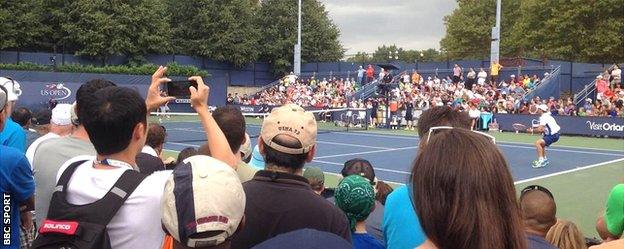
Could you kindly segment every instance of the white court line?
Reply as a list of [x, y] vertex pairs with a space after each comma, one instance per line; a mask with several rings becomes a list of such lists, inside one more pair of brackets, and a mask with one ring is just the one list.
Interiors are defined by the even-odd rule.
[[531, 178], [518, 181], [514, 182], [514, 184], [520, 184], [528, 182], [560, 175], [579, 171], [583, 170], [597, 167], [605, 165], [622, 161], [624, 161], [624, 158], [620, 158], [613, 160], [599, 163], [585, 166], [579, 167], [572, 169], [553, 173], [536, 177]]
[[[395, 173], [410, 175], [411, 174], [410, 172], [395, 170], [383, 168], [374, 167], [374, 171], [383, 171]], [[344, 164], [332, 162], [327, 161], [317, 160], [316, 159], [312, 161], [314, 162], [326, 164], [334, 165], [342, 167], [344, 166]]]
[[346, 156], [359, 155], [376, 153], [394, 151], [405, 150], [410, 149], [414, 149], [418, 147], [419, 146], [412, 146], [408, 147], [394, 148], [381, 150], [373, 151], [360, 152], [350, 153], [340, 154], [324, 156], [315, 157], [314, 159], [319, 159], [332, 158]]
[[199, 145], [185, 143], [171, 142], [170, 142], [166, 142], [166, 144], [180, 145], [183, 146], [192, 147], [197, 148], [201, 146]]
[[[583, 151], [576, 150], [562, 149], [552, 148], [548, 148], [547, 147], [546, 152], [552, 151], [565, 152], [575, 153], [586, 154], [600, 155], [617, 156], [624, 156], [624, 154], [608, 153], [601, 152]], [[500, 147], [521, 148], [534, 150], [535, 148], [536, 147], [530, 146], [524, 146], [505, 144], [496, 144]]]

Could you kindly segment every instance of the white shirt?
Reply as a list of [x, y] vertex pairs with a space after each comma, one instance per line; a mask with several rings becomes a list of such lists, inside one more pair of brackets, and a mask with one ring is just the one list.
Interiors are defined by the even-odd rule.
[[151, 155], [155, 157], [159, 157], [156, 151], [151, 147], [147, 145], [146, 145], [143, 147], [141, 152], [144, 153]]
[[478, 109], [469, 109], [468, 113], [471, 118], [479, 118], [481, 113], [482, 112]]
[[548, 113], [546, 112], [541, 115], [539, 120], [539, 124], [540, 126], [544, 126], [544, 134], [547, 135], [551, 135], [555, 134], [559, 132], [561, 128], [560, 127], [556, 122], [554, 118]]
[[[112, 248], [121, 249], [156, 248], [161, 248], [164, 236], [165, 235], [161, 227], [161, 201], [165, 184], [172, 170], [154, 172], [143, 180], [141, 184], [133, 192], [107, 226]], [[88, 160], [77, 168], [68, 184], [67, 201], [72, 204], [83, 205], [95, 202], [103, 197], [126, 170], [131, 170], [131, 167], [121, 167], [113, 169], [94, 169], [93, 164], [94, 156], [78, 156], [67, 161], [59, 170], [56, 177], [57, 181], [68, 166], [73, 162], [80, 160]]]
[[56, 138], [60, 137], [59, 135], [51, 132], [48, 132], [48, 133], [38, 138], [34, 141], [31, 144], [28, 148], [25, 154], [26, 157], [28, 161], [31, 166], [31, 169], [33, 169], [33, 161], [36, 150], [40, 144], [44, 141], [52, 138]]

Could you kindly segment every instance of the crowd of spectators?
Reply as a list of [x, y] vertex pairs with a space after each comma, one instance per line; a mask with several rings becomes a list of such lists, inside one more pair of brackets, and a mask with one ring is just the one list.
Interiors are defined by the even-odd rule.
[[[528, 186], [517, 199], [510, 170], [504, 157], [490, 138], [470, 131], [471, 122], [469, 114], [435, 102], [420, 117], [417, 130], [421, 138], [417, 151], [407, 152], [415, 155], [409, 184], [393, 188], [376, 178], [373, 164], [365, 159], [356, 158], [346, 161], [341, 172], [342, 177], [336, 189], [326, 189], [324, 174], [317, 168], [306, 168], [321, 145], [317, 143], [317, 124], [314, 116], [296, 104], [288, 104], [273, 109], [263, 122], [258, 144], [254, 149], [246, 132], [245, 119], [238, 108], [230, 106], [219, 107], [211, 113], [207, 106], [209, 90], [200, 77], [189, 77], [198, 84], [190, 90], [192, 107], [197, 112], [207, 142], [199, 148], [188, 148], [179, 153], [177, 160], [163, 158], [162, 151], [168, 136], [165, 126], [148, 122], [148, 114], [174, 98], [160, 95], [160, 86], [169, 80], [165, 77], [166, 67], [160, 67], [154, 74], [145, 99], [132, 89], [117, 86], [114, 82], [98, 79], [86, 82], [78, 89], [74, 105], [58, 104], [51, 110], [32, 115], [29, 110], [15, 107], [19, 100], [13, 86], [0, 78], [0, 187], [4, 197], [5, 222], [2, 248], [55, 248], [85, 246], [92, 248], [311, 248], [518, 248], [586, 248], [585, 239], [572, 222], [557, 219], [555, 195], [542, 186]], [[624, 231], [624, 184], [618, 184], [610, 193], [605, 213], [600, 215], [596, 224], [597, 232], [607, 242], [595, 248], [623, 248], [624, 240], [618, 239]], [[254, 169], [249, 160], [263, 160], [263, 167]], [[27, 134], [38, 137], [27, 143]], [[300, 85], [296, 80], [288, 87]]]

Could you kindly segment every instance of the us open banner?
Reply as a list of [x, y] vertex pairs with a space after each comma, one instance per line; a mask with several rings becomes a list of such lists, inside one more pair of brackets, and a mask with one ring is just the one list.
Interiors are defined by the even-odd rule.
[[[553, 116], [561, 128], [560, 134], [581, 135], [615, 137], [624, 138], [624, 119], [620, 118], [598, 117], [584, 117], [562, 116]], [[497, 114], [493, 117], [499, 125], [501, 130], [508, 131], [515, 131], [512, 124], [522, 124], [527, 127], [531, 127], [532, 121], [540, 119], [538, 115], [503, 114]], [[622, 148], [624, 149], [624, 142]]]

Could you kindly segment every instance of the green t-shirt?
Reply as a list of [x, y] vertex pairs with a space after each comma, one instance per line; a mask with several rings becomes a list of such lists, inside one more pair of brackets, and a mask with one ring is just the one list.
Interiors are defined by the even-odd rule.
[[624, 229], [624, 184], [617, 184], [611, 191], [606, 204], [606, 209], [605, 218], [608, 231], [613, 235], [619, 236], [623, 233]]

